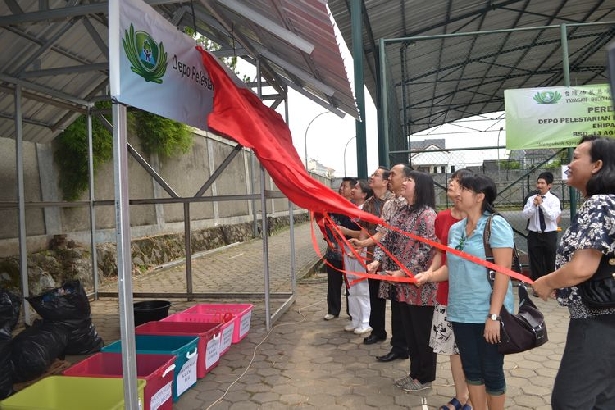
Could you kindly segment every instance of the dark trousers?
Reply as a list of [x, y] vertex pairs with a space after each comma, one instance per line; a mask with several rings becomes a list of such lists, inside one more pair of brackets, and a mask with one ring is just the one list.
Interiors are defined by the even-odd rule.
[[[342, 286], [345, 286], [344, 278], [341, 272], [327, 265], [328, 283], [327, 301], [328, 309], [328, 313], [338, 317], [341, 310], [341, 292]], [[343, 261], [330, 260], [329, 263], [338, 269], [343, 270]], [[349, 314], [347, 296], [346, 297], [346, 313]]]
[[555, 257], [557, 245], [557, 232], [547, 232], [541, 233], [530, 231], [528, 233], [528, 250], [530, 269], [532, 277], [534, 280], [554, 271], [555, 269]]
[[381, 281], [376, 279], [368, 279], [369, 285], [370, 304], [371, 308], [369, 320], [369, 324], [372, 329], [372, 335], [383, 338], [387, 338], [387, 333], [385, 328], [386, 300], [378, 297], [378, 294]]
[[407, 339], [404, 328], [402, 313], [402, 308], [407, 305], [392, 298], [391, 303], [391, 352], [394, 352], [404, 354], [408, 354], [409, 346], [406, 339]]
[[555, 381], [551, 399], [551, 405], [554, 410], [600, 410], [615, 409], [615, 355], [611, 352], [615, 351], [615, 315], [611, 314], [585, 319], [571, 319], [569, 325], [565, 348], [558, 372]]
[[434, 306], [421, 306], [409, 305], [405, 303], [400, 303], [401, 315], [410, 358], [410, 377], [417, 380], [422, 383], [432, 382], [436, 379], [437, 356], [433, 351], [429, 344]]

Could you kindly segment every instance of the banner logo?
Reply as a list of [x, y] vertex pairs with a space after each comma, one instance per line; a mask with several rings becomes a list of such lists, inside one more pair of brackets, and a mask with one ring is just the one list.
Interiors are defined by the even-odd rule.
[[167, 70], [167, 54], [164, 50], [163, 42], [157, 43], [147, 32], [141, 31], [135, 31], [131, 23], [129, 30], [125, 30], [125, 34], [123, 40], [123, 47], [127, 57], [131, 64], [131, 70], [135, 73], [144, 78], [146, 82], [163, 83], [162, 78]]
[[539, 104], [555, 104], [559, 102], [562, 97], [562, 96], [559, 92], [555, 91], [544, 91], [542, 92], [537, 92], [535, 96], [532, 98]]

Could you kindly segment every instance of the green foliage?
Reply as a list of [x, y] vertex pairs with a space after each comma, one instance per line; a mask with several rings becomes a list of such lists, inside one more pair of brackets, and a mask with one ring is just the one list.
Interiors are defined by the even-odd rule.
[[[59, 184], [63, 194], [63, 199], [70, 201], [77, 200], [89, 187], [88, 166], [87, 117], [82, 115], [59, 135], [55, 141], [54, 159], [59, 168]], [[185, 125], [141, 110], [131, 110], [128, 115], [128, 122], [141, 140], [145, 152], [149, 154], [156, 153], [163, 157], [171, 157], [178, 154], [186, 153], [192, 147], [192, 135], [189, 128]], [[97, 118], [92, 117], [92, 133], [94, 174], [100, 166], [113, 159], [113, 139], [112, 135]], [[95, 104], [97, 109], [103, 109], [112, 107], [109, 101]]]
[[561, 159], [557, 158], [553, 160], [544, 165], [544, 168], [547, 169], [558, 169], [561, 167], [562, 163]]
[[[59, 184], [65, 200], [77, 200], [89, 186], [88, 171], [87, 117], [83, 115], [61, 132], [55, 140], [54, 159], [59, 168]], [[99, 120], [92, 117], [92, 135], [94, 172], [98, 169], [100, 165], [112, 159], [113, 142], [111, 133], [102, 125]], [[110, 102], [96, 103], [96, 108], [110, 108]]]
[[503, 160], [499, 162], [502, 169], [511, 169], [509, 170], [516, 169], [520, 169], [521, 167], [521, 165], [519, 161], [515, 160]]
[[136, 110], [132, 113], [135, 123], [135, 130], [142, 143], [143, 150], [148, 154], [156, 153], [163, 157], [170, 157], [188, 152], [192, 145], [193, 140], [192, 135], [188, 127], [181, 123], [153, 114], [140, 110]]

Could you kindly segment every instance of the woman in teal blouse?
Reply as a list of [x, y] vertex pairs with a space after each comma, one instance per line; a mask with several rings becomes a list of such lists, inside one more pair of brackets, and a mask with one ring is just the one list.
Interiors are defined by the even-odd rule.
[[[500, 311], [503, 304], [512, 313], [514, 302], [510, 277], [496, 272], [493, 287], [489, 284], [487, 268], [448, 252], [446, 265], [435, 271], [419, 274], [416, 278], [419, 283], [449, 280], [449, 292], [447, 318], [452, 324], [470, 394], [470, 399], [475, 410], [489, 409], [494, 410], [504, 409], [506, 388], [503, 367], [504, 357], [497, 350], [500, 334]], [[460, 182], [462, 190], [457, 200], [459, 209], [466, 213], [467, 217], [451, 227], [448, 237], [448, 246], [482, 259], [486, 258], [483, 242], [483, 234], [488, 218], [495, 212], [493, 205], [497, 192], [494, 182], [483, 174], [463, 177]], [[494, 263], [503, 267], [510, 268], [514, 243], [513, 231], [505, 219], [495, 214], [492, 218], [489, 242], [493, 252]]]

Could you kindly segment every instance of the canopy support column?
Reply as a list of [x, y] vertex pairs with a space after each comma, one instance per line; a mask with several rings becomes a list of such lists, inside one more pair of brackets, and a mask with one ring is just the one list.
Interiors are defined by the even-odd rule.
[[122, 345], [122, 356], [125, 405], [127, 409], [135, 410], [139, 409], [138, 400], [136, 362], [136, 347], [132, 287], [132, 270], [129, 195], [128, 184], [127, 145], [127, 128], [126, 123], [127, 113], [126, 106], [116, 103], [112, 105], [113, 119], [113, 145], [115, 196], [116, 226], [118, 274], [118, 286], [120, 329]]
[[27, 325], [31, 325], [31, 318], [29, 306], [25, 298], [29, 296], [27, 257], [27, 241], [24, 182], [23, 153], [23, 132], [22, 109], [22, 87], [18, 83], [15, 87], [14, 101], [15, 109], [15, 130], [16, 152], [17, 181], [18, 219], [19, 260], [19, 266], [20, 272], [22, 293], [23, 297], [22, 306], [24, 321]]

